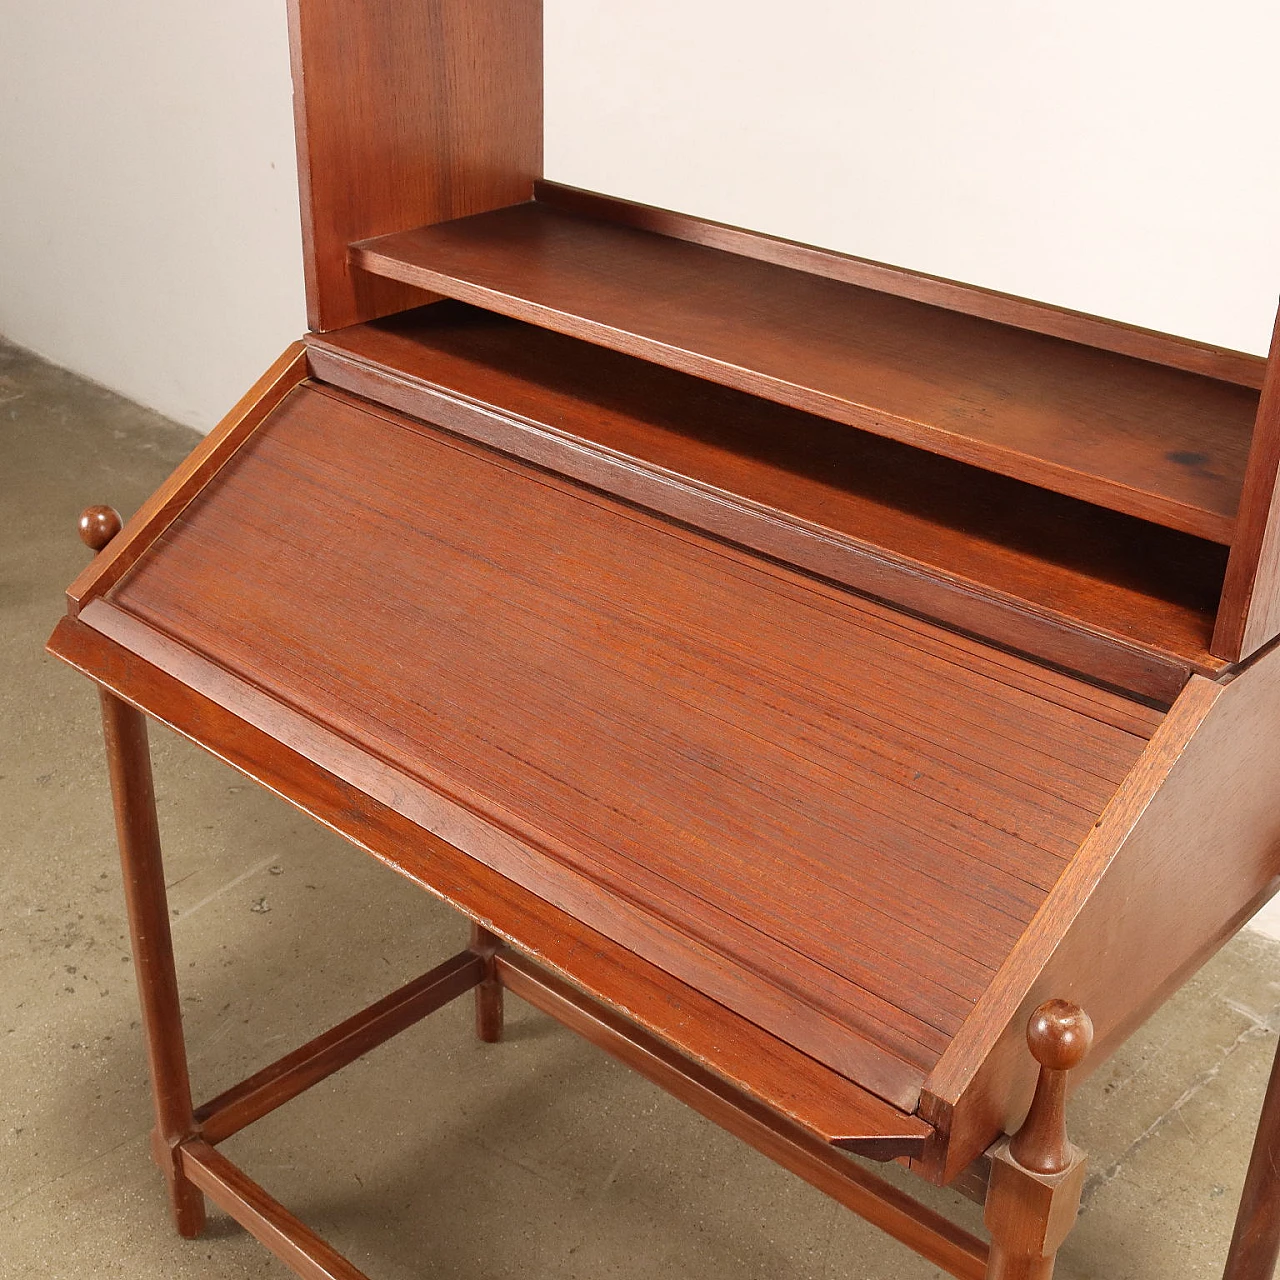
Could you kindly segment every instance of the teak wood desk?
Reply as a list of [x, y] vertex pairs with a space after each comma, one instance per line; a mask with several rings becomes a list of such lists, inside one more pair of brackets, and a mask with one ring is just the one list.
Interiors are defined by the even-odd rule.
[[[199, 1234], [207, 1195], [305, 1278], [359, 1274], [217, 1151], [218, 1143], [451, 999], [473, 990], [481, 1039], [501, 1038], [503, 990], [515, 991], [958, 1277], [1047, 1277], [1076, 1212], [1085, 1162], [1064, 1129], [1066, 1085], [1109, 1054], [1273, 892], [1280, 877], [1280, 512], [1280, 353], [1266, 361], [542, 181], [540, 11], [536, 0], [294, 0], [291, 15], [311, 327], [125, 528], [106, 506], [81, 519], [96, 559], [74, 584], [49, 648], [99, 684], [156, 1110], [155, 1150], [182, 1234]], [[472, 918], [470, 948], [201, 1107], [191, 1105], [143, 717], [167, 723]], [[1280, 1241], [1280, 1086], [1269, 1093], [1226, 1275], [1269, 1278]], [[894, 1159], [985, 1200], [990, 1245], [941, 1219], [847, 1157]]]

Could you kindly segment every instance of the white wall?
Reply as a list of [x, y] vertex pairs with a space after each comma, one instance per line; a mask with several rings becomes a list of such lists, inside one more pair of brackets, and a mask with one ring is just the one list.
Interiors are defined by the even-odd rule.
[[[641, 3], [547, 0], [547, 175], [565, 181], [1249, 350], [1264, 351], [1280, 279], [1280, 167], [1275, 164], [1274, 54], [1280, 47], [1280, 4], [1258, 0], [1208, 7], [1185, 0], [1084, 0], [1074, 5], [988, 0], [654, 0]], [[0, 334], [187, 423], [206, 430], [304, 324], [284, 0], [57, 0], [0, 0]]]
[[1280, 290], [1280, 101], [1275, 93], [1280, 11], [1274, 0], [1077, 0], [1073, 4], [1001, 0], [662, 0], [617, 5], [591, 0], [547, 0], [547, 176], [557, 180], [1240, 349], [1265, 352]]
[[55, 0], [0, 0], [0, 334], [194, 427], [207, 431], [305, 325], [285, 0]]

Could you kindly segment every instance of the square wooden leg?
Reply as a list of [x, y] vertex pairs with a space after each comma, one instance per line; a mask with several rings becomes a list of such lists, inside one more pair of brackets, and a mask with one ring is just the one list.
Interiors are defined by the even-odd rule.
[[494, 956], [502, 941], [498, 937], [478, 924], [472, 923], [470, 949], [483, 957], [485, 961], [485, 977], [475, 989], [475, 1021], [477, 1037], [483, 1042], [496, 1043], [502, 1039], [504, 1014], [503, 1007], [503, 988], [495, 966]]

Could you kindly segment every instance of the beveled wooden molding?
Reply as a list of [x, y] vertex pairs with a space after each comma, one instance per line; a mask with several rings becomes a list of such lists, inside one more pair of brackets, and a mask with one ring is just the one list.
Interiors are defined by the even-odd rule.
[[292, 343], [166, 481], [146, 501], [67, 589], [68, 611], [73, 617], [91, 600], [104, 594], [122, 577], [167, 526], [228, 461], [287, 394], [308, 375], [304, 343]]
[[556, 208], [730, 252], [1066, 340], [1256, 389], [1263, 385], [1267, 362], [1261, 357], [995, 291], [628, 200], [545, 180], [534, 183], [535, 200]]

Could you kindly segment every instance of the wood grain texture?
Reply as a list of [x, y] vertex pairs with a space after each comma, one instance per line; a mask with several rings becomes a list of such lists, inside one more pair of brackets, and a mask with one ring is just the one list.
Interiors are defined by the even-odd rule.
[[1016, 1125], [1030, 1098], [1034, 1076], [1021, 1043], [1030, 1009], [1055, 994], [1087, 1009], [1096, 1027], [1098, 1046], [1083, 1070], [1101, 1062], [1226, 940], [1280, 885], [1280, 813], [1274, 803], [1280, 768], [1266, 748], [1280, 717], [1280, 653], [1269, 652], [1224, 685], [1193, 678], [1127, 779], [926, 1084], [920, 1111], [944, 1133], [923, 1166], [933, 1177], [948, 1178], [991, 1141], [991, 1133]]
[[561, 210], [732, 252], [1023, 329], [1255, 389], [1262, 387], [1267, 361], [1256, 356], [850, 255], [542, 179], [535, 183], [535, 200]]
[[310, 364], [317, 377], [799, 566], [1107, 683], [1171, 703], [1191, 672], [1218, 669], [1207, 648], [1227, 554], [1223, 548], [753, 397], [510, 319], [450, 301], [308, 340]]
[[1259, 397], [1249, 389], [1018, 329], [770, 263], [530, 203], [362, 242], [353, 247], [353, 261], [368, 270], [1006, 475], [1225, 544], [1231, 537]]
[[[462, 911], [643, 1028], [823, 1142], [855, 1152], [927, 1130], [922, 1122], [892, 1107], [697, 991], [430, 833], [342, 776], [355, 749], [234, 677], [162, 640], [158, 659], [181, 674], [176, 677], [79, 619], [66, 617], [50, 640], [50, 651], [363, 848], [417, 884]], [[113, 610], [95, 601], [84, 616], [102, 618]]]
[[1244, 485], [1212, 646], [1214, 653], [1234, 662], [1248, 657], [1280, 633], [1280, 485], [1276, 484], [1280, 471], [1280, 318], [1278, 314]]
[[288, 392], [307, 376], [307, 362], [302, 342], [291, 344], [245, 395], [138, 510], [72, 583], [67, 592], [69, 608], [74, 615], [84, 604], [108, 590], [148, 548], [160, 532], [266, 418]]
[[371, 318], [424, 301], [421, 292], [352, 271], [347, 250], [351, 241], [528, 200], [542, 165], [542, 0], [361, 0], [289, 0], [295, 111], [309, 324], [319, 330]]
[[305, 388], [294, 393], [110, 597], [117, 608], [298, 708], [415, 781], [424, 825], [805, 1051], [901, 1105], [913, 1071], [927, 1071], [961, 1025], [1145, 742], [1093, 713], [1100, 690], [1079, 705], [1031, 664], [991, 659], [982, 647], [758, 560], [482, 448], [339, 396]]

